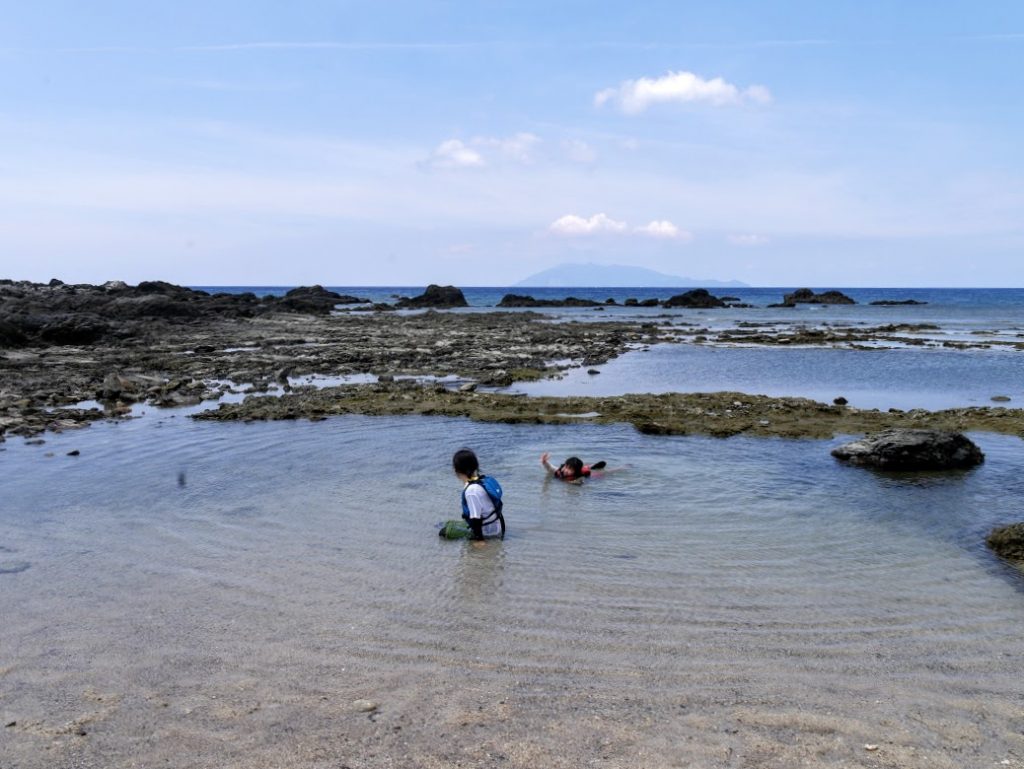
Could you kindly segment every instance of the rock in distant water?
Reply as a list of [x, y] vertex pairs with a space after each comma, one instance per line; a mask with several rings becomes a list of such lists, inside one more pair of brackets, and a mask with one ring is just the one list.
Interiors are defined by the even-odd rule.
[[793, 305], [802, 303], [813, 304], [857, 304], [854, 300], [839, 291], [831, 290], [816, 294], [810, 288], [801, 288], [793, 292], [784, 296], [783, 306]]
[[460, 288], [452, 286], [441, 286], [431, 283], [422, 294], [411, 298], [402, 298], [397, 305], [401, 309], [432, 308], [439, 309], [469, 306]]
[[[505, 294], [497, 305], [498, 307], [511, 308], [564, 307], [598, 307], [603, 303], [593, 300], [576, 298], [571, 296], [564, 299], [537, 299], [529, 295]], [[613, 299], [603, 304], [616, 304]]]
[[279, 301], [279, 306], [292, 311], [311, 314], [329, 314], [337, 304], [366, 303], [368, 300], [346, 295], [341, 295], [323, 288], [320, 284], [308, 287], [300, 287], [290, 290]]
[[983, 462], [984, 456], [977, 445], [960, 433], [915, 429], [892, 429], [876, 433], [834, 449], [831, 453], [837, 458], [858, 465], [893, 471], [912, 470], [939, 470], [968, 468]]
[[1005, 558], [1024, 561], [1024, 521], [995, 529], [986, 537], [986, 545], [1000, 556]]
[[667, 308], [677, 307], [694, 308], [709, 308], [726, 307], [725, 302], [709, 293], [706, 289], [698, 288], [671, 297], [664, 302], [663, 306]]

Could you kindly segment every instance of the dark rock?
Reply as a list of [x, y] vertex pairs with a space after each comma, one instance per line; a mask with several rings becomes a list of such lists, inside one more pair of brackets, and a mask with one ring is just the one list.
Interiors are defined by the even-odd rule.
[[416, 297], [408, 298], [403, 298], [398, 301], [398, 307], [404, 309], [432, 308], [441, 309], [459, 307], [467, 307], [468, 303], [460, 289], [453, 286], [441, 286], [432, 283], [425, 289], [424, 293]]
[[854, 300], [838, 291], [832, 290], [816, 294], [810, 288], [800, 288], [794, 292], [784, 295], [783, 306], [801, 303], [814, 304], [856, 304]]
[[69, 452], [67, 452], [67, 456], [71, 456], [76, 457], [80, 455], [80, 451], [76, 449]]
[[639, 306], [644, 307], [654, 307], [659, 306], [660, 302], [657, 298], [649, 298], [639, 302]]
[[102, 338], [109, 328], [105, 323], [87, 316], [64, 316], [52, 319], [43, 326], [39, 333], [40, 338], [45, 342], [56, 345], [90, 345]]
[[64, 282], [56, 278], [54, 278], [49, 281], [48, 286], [52, 288], [61, 286], [65, 285]]
[[709, 293], [706, 289], [698, 288], [671, 297], [664, 302], [663, 306], [667, 308], [677, 307], [692, 308], [711, 308], [726, 307], [725, 302]]
[[893, 471], [910, 470], [939, 470], [968, 468], [983, 462], [984, 456], [976, 444], [962, 434], [933, 430], [907, 429], [889, 429], [839, 447], [830, 452], [837, 458], [858, 465]]
[[598, 307], [602, 304], [593, 300], [577, 298], [571, 296], [564, 299], [537, 299], [528, 295], [506, 294], [497, 305], [499, 307], [512, 308], [569, 307]]
[[929, 302], [910, 299], [905, 300], [878, 300], [872, 301], [868, 304], [875, 306], [888, 306], [911, 305], [925, 305]]
[[638, 306], [639, 302], [635, 297], [630, 297], [632, 298], [627, 298], [624, 302], [624, 306]]
[[299, 287], [292, 289], [276, 302], [277, 309], [302, 313], [328, 315], [343, 297], [337, 293], [326, 289], [319, 285], [305, 287]]
[[591, 368], [587, 370], [587, 374], [590, 375], [598, 375], [601, 373], [599, 370]]
[[8, 348], [21, 347], [27, 344], [28, 338], [24, 332], [17, 325], [5, 319], [0, 319], [0, 348]]
[[848, 400], [842, 396], [834, 398], [833, 403], [836, 405], [844, 406], [848, 404]]
[[985, 539], [988, 547], [1005, 559], [1024, 560], [1024, 521], [993, 529]]

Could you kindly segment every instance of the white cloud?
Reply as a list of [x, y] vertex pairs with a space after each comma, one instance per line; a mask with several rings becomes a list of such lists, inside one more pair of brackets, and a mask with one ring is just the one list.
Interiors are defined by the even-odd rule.
[[501, 154], [518, 162], [529, 163], [533, 161], [532, 152], [541, 141], [540, 137], [527, 132], [521, 132], [509, 137], [504, 138], [494, 137], [476, 137], [471, 141], [474, 146], [496, 149]]
[[692, 240], [693, 236], [689, 231], [683, 230], [670, 221], [666, 220], [654, 220], [645, 225], [634, 228], [634, 232], [654, 238], [663, 239], [673, 239], [683, 241], [687, 241]]
[[755, 234], [733, 234], [726, 237], [728, 242], [733, 245], [748, 247], [754, 247], [764, 245], [769, 242], [769, 237]]
[[474, 149], [466, 145], [461, 140], [451, 139], [443, 142], [437, 147], [426, 162], [429, 167], [447, 169], [483, 167], [485, 163], [483, 156]]
[[562, 141], [561, 146], [570, 160], [577, 163], [586, 164], [593, 163], [596, 159], [596, 152], [589, 144], [581, 140], [572, 139]]
[[549, 227], [549, 231], [562, 235], [574, 236], [604, 233], [620, 233], [626, 231], [627, 227], [626, 223], [613, 220], [601, 212], [588, 218], [570, 214], [562, 217], [553, 222]]
[[626, 114], [638, 114], [654, 104], [703, 102], [716, 106], [738, 105], [747, 102], [762, 104], [771, 101], [771, 94], [766, 87], [755, 84], [743, 90], [719, 77], [708, 80], [688, 71], [670, 72], [659, 78], [643, 78], [625, 81], [616, 88], [605, 89], [595, 94], [594, 102], [597, 107], [611, 102]]
[[474, 137], [467, 142], [457, 139], [449, 139], [442, 142], [421, 165], [428, 168], [441, 169], [455, 169], [478, 168], [489, 165], [494, 160], [503, 158], [524, 164], [533, 163], [533, 151], [542, 141], [538, 136], [524, 131], [508, 137]]

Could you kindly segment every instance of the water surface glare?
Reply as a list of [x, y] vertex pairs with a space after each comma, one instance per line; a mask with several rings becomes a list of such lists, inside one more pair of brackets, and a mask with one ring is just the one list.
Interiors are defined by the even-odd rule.
[[[813, 759], [817, 765], [871, 765], [862, 744], [877, 743], [900, 766], [989, 766], [1024, 756], [1020, 662], [1024, 653], [1024, 579], [985, 550], [982, 538], [992, 525], [1020, 519], [1024, 446], [1018, 438], [974, 434], [988, 461], [971, 473], [890, 477], [839, 465], [828, 454], [835, 441], [643, 436], [624, 426], [508, 426], [448, 419], [344, 417], [317, 423], [211, 424], [164, 416], [52, 436], [40, 447], [9, 443], [1, 455], [0, 561], [29, 563], [21, 572], [0, 574], [0, 714], [9, 727], [0, 765], [46, 766], [102, 755], [106, 766], [125, 766], [138, 753], [179, 766], [264, 766], [344, 743], [353, 756], [407, 750], [413, 766], [484, 760], [476, 751], [504, 751], [507, 765], [573, 766], [606, 754], [622, 765], [671, 766], [680, 756], [729, 767], [731, 755], [762, 756], [762, 766]], [[459, 487], [448, 465], [453, 449], [471, 445], [505, 486], [509, 538], [480, 547], [438, 539], [434, 524], [457, 515]], [[545, 480], [537, 458], [545, 450], [623, 469], [578, 487]], [[351, 713], [350, 702], [363, 697], [381, 704], [374, 719]], [[92, 743], [61, 730], [87, 717]], [[48, 743], [59, 763], [33, 758]]]

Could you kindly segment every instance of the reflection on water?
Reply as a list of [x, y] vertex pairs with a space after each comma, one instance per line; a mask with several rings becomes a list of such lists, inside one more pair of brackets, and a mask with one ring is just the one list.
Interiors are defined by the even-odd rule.
[[[861, 744], [895, 712], [913, 710], [915, 721], [892, 733], [902, 747], [933, 762], [966, 734], [982, 733], [984, 765], [1007, 755], [1019, 726], [1019, 661], [1024, 653], [1024, 580], [985, 551], [981, 538], [992, 525], [1020, 518], [1022, 442], [1012, 437], [978, 435], [988, 461], [971, 473], [890, 477], [836, 464], [827, 451], [835, 442], [644, 436], [622, 426], [507, 426], [438, 419], [334, 418], [321, 423], [209, 424], [164, 416], [49, 437], [47, 447], [11, 445], [3, 455], [2, 559], [30, 564], [16, 573], [0, 573], [2, 715], [24, 723], [66, 723], [84, 691], [104, 691], [125, 705], [90, 706], [112, 765], [128, 765], [136, 721], [171, 719], [149, 746], [157, 757], [181, 739], [216, 753], [255, 727], [238, 713], [273, 702], [304, 724], [307, 740], [342, 728], [323, 704], [373, 695], [392, 707], [386, 740], [423, 723], [414, 745], [440, 757], [431, 721], [451, 719], [448, 741], [459, 741], [479, 699], [528, 744], [551, 728], [583, 754], [591, 725], [660, 756], [690, 731], [719, 733], [692, 720], [695, 707], [706, 718], [735, 718], [739, 707], [754, 724], [794, 711], [835, 716], [829, 739]], [[459, 485], [449, 466], [451, 452], [471, 445], [506, 490], [507, 540], [482, 546], [439, 540], [434, 525], [458, 512]], [[577, 486], [548, 481], [538, 459], [545, 449], [557, 457], [579, 454], [627, 469]], [[272, 731], [279, 739], [251, 745], [251, 755], [267, 756], [295, 739]], [[822, 734], [790, 723], [777, 748]], [[641, 709], [672, 710], [655, 728]], [[36, 745], [27, 730], [9, 745]], [[577, 732], [557, 731], [570, 716]]]

